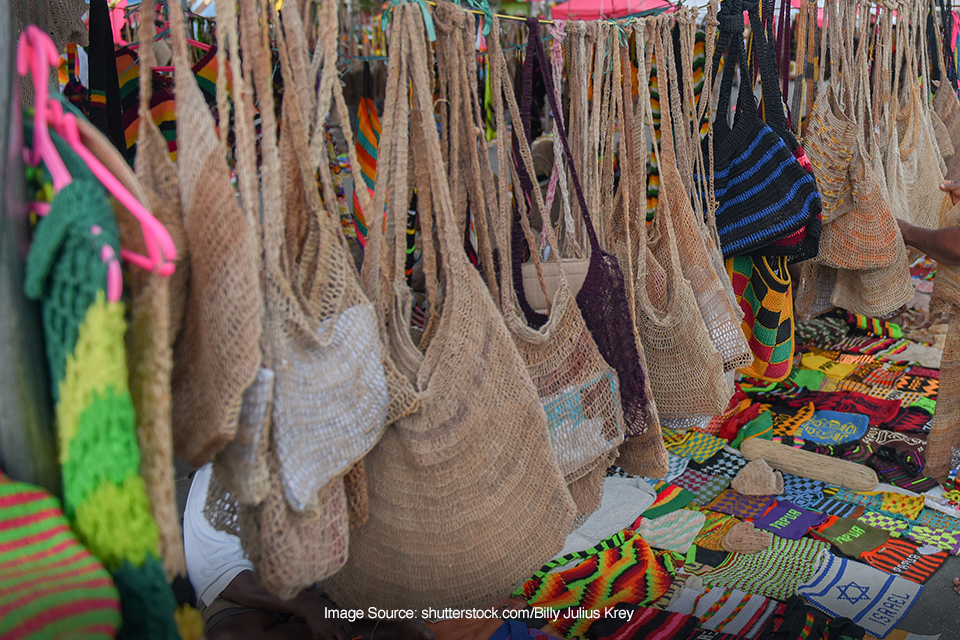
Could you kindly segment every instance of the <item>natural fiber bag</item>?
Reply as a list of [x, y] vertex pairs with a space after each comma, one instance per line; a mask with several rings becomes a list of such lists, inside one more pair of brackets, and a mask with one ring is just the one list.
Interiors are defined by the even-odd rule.
[[816, 215], [820, 205], [815, 180], [797, 161], [780, 136], [759, 118], [752, 91], [739, 91], [736, 113], [732, 128], [726, 123], [735, 71], [739, 66], [742, 78], [753, 78], [748, 69], [743, 38], [743, 12], [746, 7], [741, 0], [727, 0], [720, 9], [720, 40], [714, 56], [714, 65], [717, 70], [725, 50], [730, 51], [726, 56], [714, 123], [715, 137], [712, 155], [703, 153], [712, 160], [706, 170], [713, 173], [718, 204], [716, 219], [724, 257], [746, 254], [789, 236], [802, 228]]
[[744, 315], [743, 330], [753, 353], [752, 365], [741, 369], [742, 373], [755, 378], [771, 382], [780, 382], [791, 374], [795, 348], [792, 285], [786, 257], [761, 257], [739, 256], [726, 261], [727, 272], [733, 284], [733, 289]]
[[[404, 228], [409, 160], [407, 85], [412, 78], [415, 123], [410, 133], [417, 161], [418, 210], [436, 220], [445, 290], [436, 332], [412, 372], [420, 392], [420, 411], [393, 424], [365, 460], [371, 513], [366, 524], [350, 534], [351, 557], [341, 571], [323, 582], [326, 590], [342, 606], [391, 608], [480, 607], [496, 602], [522, 578], [532, 573], [562, 548], [576, 510], [550, 446], [547, 419], [526, 368], [481, 277], [464, 255], [433, 115], [432, 92], [421, 8], [405, 3], [394, 7], [385, 109], [374, 204], [371, 211], [381, 211], [389, 184], [392, 221], [384, 252], [380, 225], [371, 225], [367, 255], [383, 255], [386, 263], [364, 271], [378, 285], [389, 277], [391, 287], [373, 287], [388, 318], [401, 317], [401, 324], [391, 323], [391, 348], [417, 352], [408, 332], [409, 310], [395, 292], [407, 289], [402, 269], [405, 247], [400, 229]], [[423, 224], [424, 242], [433, 242], [430, 224]], [[335, 20], [329, 38], [336, 52]]]
[[942, 80], [941, 84], [934, 95], [932, 107], [947, 131], [954, 153], [945, 158], [946, 164], [945, 177], [960, 175], [960, 124], [960, 100], [950, 83]]
[[[562, 119], [556, 119], [556, 136], [560, 139], [566, 160], [569, 164], [571, 177], [590, 244], [590, 266], [576, 300], [584, 320], [604, 360], [617, 372], [627, 437], [642, 435], [646, 428], [646, 415], [648, 399], [645, 390], [645, 373], [640, 364], [640, 349], [631, 324], [632, 316], [625, 288], [624, 276], [616, 257], [602, 250], [586, 201]], [[539, 24], [536, 20], [529, 20], [528, 54], [535, 53], [541, 69], [546, 70], [550, 68], [540, 37]], [[551, 74], [545, 73], [543, 78], [550, 107], [555, 114], [561, 112]]]
[[[515, 286], [517, 268], [522, 261], [520, 238], [508, 239], [508, 232], [522, 226], [529, 240], [533, 235], [528, 218], [529, 207], [535, 203], [544, 211], [541, 193], [532, 183], [533, 161], [526, 137], [520, 129], [513, 139], [514, 169], [521, 189], [516, 189], [517, 209], [512, 216], [506, 176], [501, 177], [498, 219], [501, 273], [513, 275], [501, 279], [501, 306], [506, 326], [527, 366], [547, 415], [554, 452], [582, 516], [592, 512], [599, 504], [602, 479], [606, 474], [608, 455], [624, 441], [624, 427], [617, 374], [601, 357], [560, 270], [560, 282], [548, 314], [539, 328], [533, 328], [521, 312], [524, 289]], [[524, 113], [520, 113], [510, 87], [502, 88], [507, 66], [503, 56], [494, 54], [492, 62], [492, 81], [498, 136], [498, 157], [510, 158], [502, 97], [506, 95], [513, 122], [525, 122], [529, 113], [529, 99], [523, 99]], [[473, 57], [473, 40], [466, 37], [463, 12], [437, 7], [440, 25], [451, 14], [461, 21], [454, 27], [460, 39], [457, 51], [463, 60]], [[481, 169], [488, 185], [493, 181], [488, 162], [480, 161], [476, 142], [464, 135], [471, 162], [476, 162], [473, 178], [475, 198], [482, 193]], [[549, 221], [544, 221], [544, 229], [550, 250], [549, 264], [559, 267], [561, 251]], [[464, 134], [478, 124], [469, 120], [472, 105], [463, 97], [464, 116], [461, 120]], [[534, 266], [540, 266], [539, 249], [535, 241], [530, 248]], [[473, 88], [464, 73], [451, 81]], [[534, 57], [528, 55], [523, 71], [532, 70]], [[595, 482], [574, 483], [589, 474], [596, 476]], [[473, 90], [468, 97], [480, 104]], [[477, 203], [472, 210], [482, 211], [482, 203]], [[512, 168], [504, 161], [501, 172]], [[537, 285], [541, 294], [546, 289]], [[441, 69], [448, 63], [440, 62]]]
[[[689, 281], [711, 341], [721, 357], [726, 372], [748, 366], [754, 359], [741, 325], [743, 314], [737, 305], [728, 277], [714, 267], [723, 261], [710, 229], [706, 227], [702, 213], [695, 211], [688, 198], [683, 198], [680, 191], [682, 174], [670, 169], [661, 169], [661, 192], [671, 191], [667, 197], [678, 204], [673, 210], [671, 217], [683, 276]], [[665, 74], [659, 81], [659, 102], [661, 114], [661, 136], [666, 133], [673, 136], [665, 144], [683, 145], [689, 115], [683, 113], [679, 84], [675, 78]], [[687, 12], [681, 12], [674, 17], [665, 21], [657, 35], [664, 37], [663, 30], [669, 30], [672, 43], [674, 24], [692, 43], [695, 24]], [[681, 79], [684, 85], [684, 96], [693, 96], [693, 70], [685, 60]], [[674, 46], [665, 41], [663, 47], [666, 68], [675, 68]], [[693, 154], [703, 153], [697, 136], [697, 144], [686, 145]]]
[[176, 109], [179, 145], [177, 167], [190, 262], [190, 280], [183, 327], [175, 344], [172, 377], [172, 403], [175, 451], [195, 468], [208, 461], [235, 436], [244, 391], [254, 379], [259, 368], [262, 306], [259, 277], [259, 248], [254, 232], [256, 221], [245, 216], [236, 199], [214, 123], [194, 75], [186, 60], [176, 62]]
[[774, 535], [768, 532], [756, 529], [752, 523], [744, 522], [738, 522], [723, 536], [721, 544], [724, 550], [734, 553], [749, 554], [756, 554], [770, 547]]
[[[662, 136], [663, 150], [654, 147], [662, 158], [657, 162], [661, 169], [661, 188], [651, 242], [642, 242], [637, 263], [637, 280], [635, 290], [635, 316], [637, 332], [649, 357], [651, 383], [661, 417], [683, 417], [720, 415], [729, 401], [729, 393], [724, 380], [722, 359], [711, 342], [690, 285], [683, 275], [678, 252], [673, 216], [688, 214], [685, 210], [691, 206], [678, 171], [671, 136]], [[640, 103], [643, 113], [642, 122], [653, 128], [646, 83], [649, 66], [641, 68]], [[662, 30], [656, 28], [651, 35], [653, 48], [662, 49]], [[669, 115], [663, 120], [669, 125]]]

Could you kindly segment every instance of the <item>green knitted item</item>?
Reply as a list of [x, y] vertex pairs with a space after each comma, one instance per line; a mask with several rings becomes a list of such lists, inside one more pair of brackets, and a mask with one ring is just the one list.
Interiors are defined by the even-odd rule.
[[56, 499], [38, 487], [10, 481], [0, 472], [0, 638], [16, 638], [42, 640], [53, 638], [113, 638], [120, 623], [120, 607], [117, 590], [105, 568], [74, 537]]
[[27, 261], [25, 289], [30, 297], [41, 299], [48, 362], [55, 397], [66, 510], [77, 536], [113, 574], [120, 594], [124, 622], [120, 637], [171, 640], [179, 637], [174, 619], [176, 602], [158, 561], [158, 531], [139, 470], [140, 460], [135, 428], [136, 417], [128, 387], [124, 337], [126, 330], [123, 305], [106, 300], [107, 267], [100, 252], [108, 246], [117, 257], [120, 251], [115, 214], [99, 181], [62, 139], [50, 134], [74, 181], [55, 196], [49, 213], [39, 222]]
[[176, 602], [172, 590], [167, 586], [162, 566], [155, 557], [148, 557], [141, 566], [135, 567], [125, 561], [113, 574], [121, 599], [124, 623], [117, 637], [118, 640], [180, 640], [180, 636], [173, 616], [168, 612], [176, 609]]

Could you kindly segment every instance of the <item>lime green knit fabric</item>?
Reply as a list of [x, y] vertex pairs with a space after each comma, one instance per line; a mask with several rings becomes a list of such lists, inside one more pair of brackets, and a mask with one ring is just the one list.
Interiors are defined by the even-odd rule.
[[135, 414], [127, 383], [124, 310], [122, 303], [106, 301], [107, 266], [101, 258], [104, 246], [120, 255], [116, 219], [101, 184], [72, 150], [56, 134], [50, 134], [74, 181], [55, 196], [49, 213], [39, 222], [27, 261], [26, 293], [41, 300], [48, 361], [55, 398], [64, 490], [64, 509], [77, 536], [102, 562], [111, 573], [121, 597], [123, 623], [118, 638], [172, 640], [180, 637], [173, 617], [177, 604], [158, 561], [158, 531], [140, 473], [140, 459], [135, 430]]

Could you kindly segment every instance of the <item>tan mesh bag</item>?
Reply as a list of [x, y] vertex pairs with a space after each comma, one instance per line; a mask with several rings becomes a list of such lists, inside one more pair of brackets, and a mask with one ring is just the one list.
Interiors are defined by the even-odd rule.
[[[546, 322], [539, 328], [533, 328], [520, 310], [512, 276], [503, 277], [501, 289], [501, 308], [506, 326], [526, 365], [547, 415], [554, 453], [578, 506], [578, 516], [586, 515], [597, 507], [610, 455], [623, 442], [625, 433], [617, 375], [601, 356], [585, 324], [562, 271], [558, 269], [559, 285], [550, 301]], [[475, 196], [482, 194], [482, 184], [494, 182], [487, 161], [478, 158], [478, 142], [466, 133], [483, 130], [475, 116], [480, 115], [478, 95], [463, 62], [461, 75], [453, 80], [463, 87], [470, 87], [470, 103], [461, 95], [465, 116], [460, 120], [471, 162], [478, 161], [469, 179]], [[506, 64], [502, 53], [493, 53], [492, 68], [493, 101], [498, 132], [497, 148], [498, 158], [510, 158], [510, 137], [504, 116], [503, 97], [505, 93], [513, 122], [522, 121], [511, 87], [504, 88]], [[502, 177], [499, 189], [498, 241], [501, 274], [512, 274], [514, 262], [510, 239], [513, 217], [505, 172], [513, 167], [505, 161], [499, 165]], [[465, 14], [449, 5], [439, 5], [437, 11], [442, 32], [445, 21], [455, 17], [460, 60], [474, 57], [472, 38], [466, 38]], [[541, 249], [535, 239], [528, 217], [527, 200], [517, 178], [514, 191], [520, 219], [535, 266], [539, 266]], [[517, 129], [520, 156], [528, 175], [534, 175], [533, 158], [521, 129]], [[550, 251], [549, 261], [559, 266], [561, 253], [550, 223], [545, 222], [544, 230]], [[442, 50], [437, 58], [442, 72], [452, 55]], [[541, 191], [535, 187], [532, 191], [537, 206], [544, 210]], [[484, 216], [481, 207], [487, 203], [473, 200], [474, 215]], [[546, 285], [537, 284], [538, 289], [546, 296]]]
[[[719, 354], [711, 343], [691, 286], [683, 275], [676, 241], [675, 216], [692, 216], [691, 205], [676, 166], [671, 133], [661, 135], [662, 149], [657, 149], [658, 165], [661, 169], [661, 185], [653, 231], [648, 251], [637, 259], [636, 314], [637, 332], [646, 353], [653, 390], [661, 417], [676, 418], [719, 415], [726, 407], [730, 394], [724, 379], [723, 363]], [[658, 53], [662, 52], [663, 31], [669, 32], [669, 27], [656, 22], [651, 23], [651, 40]], [[667, 91], [661, 91], [661, 131], [672, 132], [669, 107], [662, 107], [668, 102]], [[653, 127], [648, 95], [644, 88], [647, 76], [642, 74], [640, 101], [647, 125]], [[648, 73], [648, 66], [641, 73]]]
[[[290, 506], [304, 494], [293, 491], [281, 465], [278, 431], [290, 427], [283, 402], [300, 404], [299, 389], [291, 389], [291, 384], [308, 384], [303, 373], [305, 359], [313, 355], [310, 329], [321, 327], [322, 319], [310, 313], [322, 300], [326, 300], [324, 285], [342, 295], [343, 286], [336, 290], [336, 273], [317, 272], [315, 281], [323, 282], [307, 291], [292, 286], [301, 281], [295, 259], [286, 254], [285, 220], [302, 215], [285, 211], [290, 206], [302, 206], [318, 220], [315, 253], [321, 255], [337, 241], [321, 211], [314, 182], [281, 181], [272, 80], [269, 73], [270, 47], [258, 25], [279, 21], [263, 2], [258, 9], [256, 0], [243, 0], [239, 3], [244, 72], [252, 76], [262, 119], [262, 168], [265, 311], [263, 342], [264, 361], [275, 374], [270, 441], [265, 455], [269, 482], [265, 497], [257, 505], [239, 505], [239, 534], [243, 547], [256, 569], [259, 582], [278, 597], [289, 598], [340, 569], [348, 557], [349, 518], [343, 476], [350, 464], [343, 464], [338, 475], [331, 478], [306, 476], [305, 485], [315, 487], [312, 494]], [[296, 91], [285, 93], [283, 135], [298, 137], [301, 153], [290, 170], [295, 176], [304, 173], [302, 160], [307, 157], [306, 140]], [[238, 153], [242, 155], [253, 148], [248, 137], [252, 135], [251, 123], [237, 123]], [[281, 30], [275, 30], [285, 78], [290, 83], [288, 58]], [[238, 158], [238, 165], [255, 166], [250, 158]], [[288, 190], [299, 185], [298, 193], [291, 195]], [[370, 358], [378, 366], [380, 358]], [[315, 264], [326, 266], [319, 258]]]
[[[950, 312], [954, 309], [960, 309], [960, 266], [938, 263], [930, 305], [930, 313]], [[960, 204], [953, 205], [950, 194], [944, 192], [939, 219], [939, 228], [943, 228], [960, 226]]]
[[[922, 11], [923, 3], [914, 3], [898, 22], [897, 29], [900, 35], [898, 53], [905, 61], [903, 79], [902, 107], [896, 118], [900, 141], [900, 148], [907, 208], [906, 220], [914, 225], [930, 229], [937, 228], [942, 192], [938, 189], [944, 177], [940, 167], [941, 160], [930, 118], [927, 82], [926, 48], [920, 44], [926, 42], [926, 15]], [[922, 71], [925, 86], [920, 86], [919, 75]]]
[[[429, 204], [436, 220], [446, 289], [437, 330], [415, 372], [420, 392], [420, 411], [395, 423], [365, 460], [370, 503], [369, 522], [351, 534], [351, 558], [340, 572], [325, 581], [324, 587], [339, 604], [350, 607], [410, 608], [487, 606], [497, 601], [562, 548], [576, 510], [550, 446], [547, 421], [534, 386], [482, 278], [465, 257], [457, 224], [433, 116], [432, 94], [421, 8], [404, 3], [394, 8], [385, 112], [379, 159], [374, 211], [382, 210], [386, 189], [390, 185], [393, 225], [388, 225], [389, 241], [383, 244], [378, 225], [371, 225], [368, 261], [385, 245], [381, 274], [393, 281], [385, 307], [399, 304], [392, 291], [407, 288], [402, 268], [405, 251], [402, 229], [405, 223], [408, 165], [411, 154], [417, 161], [418, 210]], [[415, 121], [412, 130], [413, 153], [408, 147], [407, 76], [412, 76]], [[391, 340], [415, 351], [406, 323], [391, 325]], [[409, 319], [409, 307], [400, 307], [396, 314]], [[430, 236], [430, 226], [422, 223], [421, 231]]]
[[[679, 259], [684, 276], [690, 284], [712, 343], [721, 356], [725, 371], [731, 371], [751, 365], [754, 357], [741, 326], [743, 314], [735, 299], [731, 283], [724, 268], [722, 279], [716, 267], [723, 264], [719, 249], [705, 223], [703, 211], [695, 211], [692, 205], [675, 208], [672, 215]], [[676, 78], [671, 77], [660, 80], [660, 93], [669, 91], [669, 100], [661, 97], [660, 110], [670, 108], [669, 121], [677, 124], [674, 128], [676, 144], [688, 150], [686, 155], [702, 160], [702, 148], [699, 142], [699, 131], [694, 135], [695, 141], [686, 133], [692, 128], [689, 123], [695, 121], [692, 110], [693, 94], [693, 71], [691, 58], [696, 24], [688, 9], [684, 9], [670, 16], [664, 28], [671, 28], [675, 20], [680, 32], [683, 71], [682, 75], [684, 94], [682, 99]], [[675, 68], [674, 47], [664, 47], [667, 68]], [[693, 182], [693, 162], [688, 161], [686, 171], [680, 172], [685, 184]], [[687, 112], [683, 113], [682, 106], [687, 106]], [[678, 199], [680, 192], [674, 187]], [[680, 167], [685, 164], [681, 158]]]
[[190, 282], [183, 327], [174, 346], [174, 365], [172, 375], [174, 442], [176, 452], [191, 465], [199, 466], [208, 461], [235, 436], [244, 391], [254, 379], [259, 368], [262, 303], [259, 284], [259, 250], [251, 220], [246, 218], [238, 205], [212, 117], [187, 60], [185, 45], [175, 47], [176, 109], [179, 145], [177, 162], [184, 223], [191, 262]]
[[[946, 165], [945, 176], [949, 178], [960, 175], [960, 100], [948, 82], [942, 82], [934, 96], [932, 105], [934, 111], [940, 118], [949, 137], [954, 153], [946, 157]], [[945, 145], [941, 143], [941, 151], [946, 155], [944, 148]]]
[[940, 388], [936, 409], [924, 454], [926, 458], [925, 474], [940, 480], [945, 480], [951, 468], [952, 449], [960, 445], [960, 402], [956, 399], [960, 398], [960, 318], [955, 307], [953, 307], [940, 367]]

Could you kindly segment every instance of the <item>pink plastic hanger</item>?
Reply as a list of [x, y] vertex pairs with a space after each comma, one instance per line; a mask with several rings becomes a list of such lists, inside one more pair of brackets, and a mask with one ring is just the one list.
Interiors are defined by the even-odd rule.
[[[175, 271], [176, 247], [168, 231], [81, 142], [76, 117], [71, 113], [65, 112], [61, 103], [49, 97], [49, 68], [58, 64], [59, 56], [51, 38], [37, 27], [32, 25], [25, 29], [18, 45], [17, 60], [18, 72], [22, 75], [32, 74], [35, 93], [34, 137], [32, 150], [25, 152], [26, 161], [34, 166], [42, 160], [52, 176], [55, 191], [59, 191], [71, 183], [72, 179], [50, 137], [49, 126], [64, 139], [104, 186], [140, 223], [147, 250], [147, 257], [121, 248], [121, 257], [131, 263], [148, 271], [154, 271], [163, 276], [169, 276]], [[108, 263], [108, 298], [112, 301], [119, 300], [122, 289], [122, 278], [120, 268], [112, 249], [105, 247], [102, 257]], [[91, 232], [97, 236], [100, 230], [95, 227]]]

